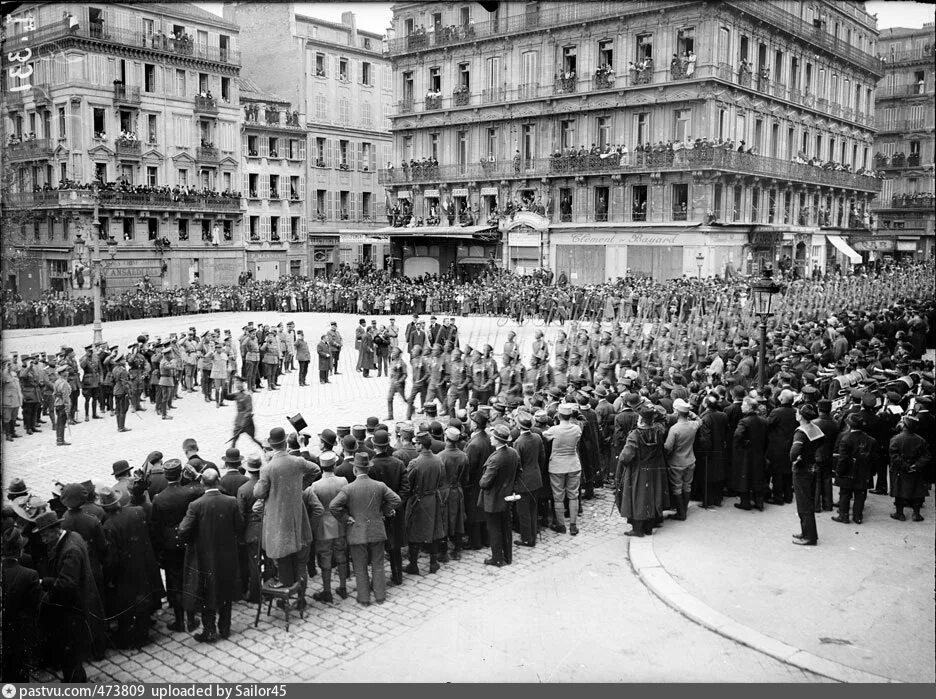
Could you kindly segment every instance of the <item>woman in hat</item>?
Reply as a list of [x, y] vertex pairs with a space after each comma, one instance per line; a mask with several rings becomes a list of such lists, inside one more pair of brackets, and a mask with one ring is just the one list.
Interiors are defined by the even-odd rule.
[[632, 530], [624, 533], [629, 536], [641, 537], [652, 532], [653, 527], [661, 522], [663, 510], [668, 509], [667, 469], [664, 456], [665, 426], [656, 420], [657, 412], [654, 408], [644, 407], [638, 414], [637, 428], [629, 434], [619, 458], [615, 480], [620, 514], [632, 525]]

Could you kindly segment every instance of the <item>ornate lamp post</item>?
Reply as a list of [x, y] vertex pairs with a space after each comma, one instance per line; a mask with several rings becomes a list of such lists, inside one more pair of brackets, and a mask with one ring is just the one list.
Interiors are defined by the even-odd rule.
[[701, 279], [703, 265], [705, 259], [701, 252], [696, 255], [696, 262], [698, 270], [698, 278]]
[[761, 321], [759, 325], [761, 332], [758, 361], [758, 386], [762, 389], [766, 383], [766, 354], [767, 332], [767, 319], [773, 315], [771, 308], [773, 296], [780, 292], [780, 286], [772, 279], [773, 271], [772, 267], [768, 266], [763, 269], [763, 278], [751, 282], [751, 288], [754, 306], [754, 311]]
[[[94, 201], [92, 244], [89, 261], [91, 269], [93, 312], [93, 343], [98, 344], [103, 343], [102, 330], [102, 320], [101, 303], [103, 275], [103, 266], [100, 247], [99, 193], [96, 184], [93, 190]], [[86, 243], [79, 234], [76, 239], [73, 248], [75, 255], [79, 260], [83, 259], [87, 250]], [[112, 237], [108, 237], [106, 243], [110, 259], [115, 260], [117, 249], [117, 241]]]

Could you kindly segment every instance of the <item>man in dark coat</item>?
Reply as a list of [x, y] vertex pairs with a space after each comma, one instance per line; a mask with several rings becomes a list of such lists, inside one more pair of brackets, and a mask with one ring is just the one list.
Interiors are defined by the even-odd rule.
[[734, 477], [733, 472], [733, 436], [742, 417], [741, 405], [746, 394], [743, 386], [732, 386], [730, 393], [731, 402], [724, 406], [724, 412], [728, 419], [727, 444], [727, 449], [724, 461], [726, 492], [731, 495], [737, 494], [733, 488]]
[[243, 485], [249, 478], [241, 472], [241, 467], [242, 461], [240, 453], [237, 448], [227, 448], [223, 461], [224, 466], [226, 470], [219, 480], [219, 488], [224, 494], [236, 497], [237, 492], [242, 484]]
[[444, 432], [444, 448], [438, 454], [443, 466], [443, 481], [441, 487], [446, 538], [441, 543], [440, 560], [446, 563], [448, 559], [448, 539], [453, 543], [454, 548], [451, 554], [451, 560], [460, 560], [463, 542], [465, 514], [464, 497], [461, 484], [468, 467], [468, 457], [459, 446], [462, 438], [461, 430], [456, 427], [449, 427]]
[[[330, 383], [328, 376], [332, 367], [332, 348], [327, 335], [322, 335], [316, 348], [318, 360], [318, 367], [320, 383]], [[300, 376], [301, 374], [301, 363], [300, 361]]]
[[241, 568], [242, 588], [245, 592], [245, 598], [248, 603], [255, 604], [259, 602], [261, 585], [260, 536], [262, 521], [262, 513], [254, 511], [253, 506], [256, 500], [254, 493], [255, 486], [258, 481], [262, 463], [260, 457], [249, 457], [246, 463], [246, 470], [248, 479], [238, 490], [236, 498], [244, 525], [242, 537], [243, 544], [246, 549], [247, 559], [245, 568], [243, 558]]
[[746, 397], [741, 404], [742, 416], [733, 434], [732, 451], [732, 489], [739, 494], [740, 500], [734, 506], [740, 509], [749, 510], [753, 508], [762, 511], [764, 505], [767, 486], [766, 447], [767, 437], [767, 421], [757, 413], [758, 405], [756, 399]]
[[52, 643], [56, 663], [61, 670], [63, 683], [83, 683], [89, 681], [82, 663], [92, 657], [103, 657], [104, 633], [104, 609], [92, 573], [86, 545], [80, 535], [62, 530], [54, 512], [45, 512], [36, 519], [34, 529], [47, 550], [47, 575], [40, 580], [43, 593], [40, 605], [40, 617], [44, 630], [44, 636]]
[[118, 648], [141, 647], [149, 643], [150, 614], [160, 606], [160, 601], [165, 594], [144, 511], [140, 507], [122, 506], [118, 490], [104, 486], [99, 492], [100, 503], [107, 515], [103, 526], [107, 547], [104, 565], [104, 595], [109, 616], [117, 620], [116, 644]]
[[213, 643], [219, 638], [226, 639], [230, 634], [232, 602], [240, 598], [241, 588], [238, 549], [238, 540], [243, 527], [243, 520], [234, 497], [222, 494], [219, 489], [219, 476], [216, 470], [208, 468], [201, 474], [206, 493], [190, 504], [179, 529], [179, 539], [187, 545], [185, 562], [184, 581], [186, 608], [192, 611], [201, 610], [203, 631], [194, 638], [200, 642]]
[[19, 560], [26, 542], [17, 527], [10, 527], [3, 531], [0, 551], [2, 558], [0, 565], [0, 583], [4, 608], [2, 619], [2, 654], [0, 658], [0, 681], [7, 683], [29, 683], [28, 666], [35, 664], [33, 654], [37, 638], [36, 625], [41, 590], [38, 573], [31, 568], [23, 566]]
[[394, 517], [400, 505], [400, 497], [384, 483], [369, 478], [368, 473], [370, 465], [366, 454], [362, 452], [355, 455], [354, 468], [356, 473], [354, 482], [347, 485], [330, 501], [329, 513], [345, 525], [350, 553], [356, 579], [357, 601], [365, 606], [370, 604], [371, 591], [377, 604], [383, 603], [386, 597], [384, 558], [386, 534], [384, 518]]
[[403, 481], [401, 498], [406, 498], [405, 517], [409, 564], [403, 569], [407, 574], [419, 575], [418, 560], [421, 547], [428, 546], [430, 555], [429, 573], [434, 573], [439, 569], [438, 556], [438, 541], [445, 536], [442, 507], [441, 488], [443, 477], [443, 468], [441, 460], [431, 449], [432, 442], [428, 433], [422, 433], [415, 438], [420, 454], [411, 461]]
[[909, 506], [913, 509], [912, 521], [924, 521], [920, 511], [929, 488], [924, 476], [932, 458], [925, 440], [915, 431], [919, 425], [919, 421], [914, 415], [905, 415], [901, 421], [901, 432], [892, 438], [889, 445], [891, 494], [895, 499], [895, 511], [890, 517], [899, 521], [905, 521], [904, 507]]
[[510, 429], [505, 425], [499, 424], [492, 427], [490, 438], [493, 451], [484, 464], [484, 470], [479, 482], [480, 491], [478, 504], [485, 512], [488, 531], [491, 543], [492, 555], [483, 561], [487, 565], [500, 567], [512, 563], [512, 533], [510, 521], [510, 509], [506, 497], [513, 495], [515, 481], [520, 463], [520, 458], [516, 450], [507, 445], [511, 438]]
[[694, 445], [696, 460], [695, 482], [699, 483], [699, 494], [703, 507], [721, 506], [724, 483], [724, 464], [729, 436], [729, 419], [720, 409], [717, 397], [712, 394], [706, 397], [700, 419], [700, 424]]
[[[370, 479], [384, 483], [395, 493], [401, 493], [405, 469], [404, 461], [392, 455], [388, 431], [378, 429], [374, 434], [372, 445], [375, 451], [368, 473]], [[403, 499], [395, 507], [394, 515], [385, 518], [387, 538], [386, 547], [390, 563], [392, 585], [402, 584], [403, 580], [402, 550], [405, 540], [405, 519], [403, 515]]]
[[85, 487], [78, 483], [70, 483], [63, 486], [60, 500], [67, 509], [60, 522], [61, 528], [68, 531], [73, 531], [81, 535], [87, 546], [90, 565], [99, 591], [104, 589], [103, 568], [106, 551], [106, 540], [102, 523], [92, 515], [82, 511], [81, 506], [85, 504], [87, 496]]
[[772, 503], [778, 505], [793, 503], [793, 483], [791, 463], [789, 456], [794, 434], [797, 428], [796, 411], [792, 405], [795, 395], [791, 389], [783, 389], [779, 395], [779, 406], [773, 409], [767, 419], [767, 464], [771, 482]]
[[[834, 467], [836, 483], [839, 487], [839, 503], [838, 514], [831, 518], [835, 522], [861, 524], [863, 520], [863, 511], [873, 467], [873, 455], [876, 450], [874, 439], [864, 432], [864, 420], [859, 411], [850, 414], [846, 420], [847, 429], [838, 441], [836, 458]], [[850, 520], [850, 507], [853, 507]]]
[[543, 479], [542, 474], [546, 467], [545, 445], [541, 435], [532, 433], [533, 419], [529, 414], [522, 414], [516, 419], [521, 432], [513, 445], [520, 458], [519, 470], [514, 488], [520, 496], [517, 506], [519, 524], [520, 540], [514, 543], [524, 546], [532, 547], [536, 545], [538, 527], [537, 500], [543, 487]]
[[462, 485], [464, 494], [468, 537], [468, 549], [479, 550], [488, 545], [488, 535], [483, 508], [478, 505], [479, 483], [484, 466], [493, 449], [485, 431], [488, 421], [486, 413], [476, 411], [469, 417], [473, 426], [471, 438], [465, 448], [465, 452], [468, 458], [468, 465]]
[[615, 478], [616, 498], [621, 516], [627, 518], [633, 528], [624, 535], [639, 537], [652, 533], [654, 522], [662, 521], [662, 511], [668, 508], [668, 481], [664, 450], [666, 427], [655, 420], [657, 413], [653, 408], [645, 407], [639, 412], [637, 428], [631, 431], [620, 454]]
[[582, 498], [587, 500], [594, 498], [594, 489], [598, 475], [600, 458], [598, 418], [586, 394], [580, 394], [578, 401], [578, 407], [581, 418], [579, 422], [582, 429], [582, 435], [578, 445], [579, 456], [582, 466]]
[[[308, 385], [306, 381], [311, 355], [308, 344], [305, 340], [303, 331], [299, 330], [296, 334], [295, 349], [295, 358], [299, 365], [299, 385], [304, 386]], [[330, 349], [322, 337], [330, 364]], [[321, 378], [321, 368], [320, 370], [320, 380]]]
[[[168, 486], [153, 499], [150, 524], [151, 530], [151, 540], [161, 567], [165, 570], [167, 598], [176, 619], [166, 627], [171, 631], [186, 631], [183, 592], [183, 579], [185, 548], [178, 535], [178, 528], [186, 514], [189, 504], [203, 495], [203, 487], [193, 484], [181, 485], [182, 467], [180, 460], [172, 459], [164, 463], [164, 472], [168, 482]], [[188, 612], [188, 630], [193, 631], [198, 627], [199, 623], [194, 612]]]
[[834, 447], [838, 439], [839, 431], [838, 422], [831, 417], [832, 403], [829, 399], [822, 399], [816, 402], [819, 414], [814, 423], [823, 433], [825, 437], [817, 454], [817, 465], [818, 471], [816, 491], [816, 512], [833, 510], [833, 497]]

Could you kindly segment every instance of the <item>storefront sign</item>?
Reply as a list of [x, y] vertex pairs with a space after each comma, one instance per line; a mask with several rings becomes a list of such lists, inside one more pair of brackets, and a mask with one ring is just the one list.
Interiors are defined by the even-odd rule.
[[338, 240], [337, 236], [335, 237], [314, 237], [310, 238], [310, 243], [314, 246], [324, 246], [331, 247], [337, 244]]
[[613, 244], [642, 245], [682, 245], [683, 234], [651, 234], [640, 232], [633, 233], [610, 233], [606, 234], [590, 233], [575, 233], [570, 236], [571, 243], [578, 245], [609, 245]]
[[439, 190], [437, 189], [426, 189], [424, 192], [424, 196], [427, 197], [431, 197], [438, 198], [439, 196]]
[[110, 267], [105, 270], [105, 275], [108, 279], [129, 278], [141, 278], [145, 275], [159, 277], [162, 269], [159, 265], [155, 266], [140, 266], [124, 267]]
[[403, 199], [408, 199], [412, 198], [412, 194], [410, 190], [401, 190], [396, 193], [397, 197]]
[[508, 235], [508, 245], [512, 247], [539, 247], [541, 242], [541, 236], [539, 232], [511, 231]]
[[481, 187], [480, 192], [480, 196], [498, 196], [498, 187], [493, 187], [487, 186], [489, 187]]
[[277, 260], [285, 258], [286, 251], [285, 250], [277, 252], [253, 252], [248, 249], [247, 254], [251, 261], [272, 260]]
[[749, 233], [749, 242], [752, 247], [772, 247], [781, 244], [784, 236], [782, 232], [778, 231], [757, 231]]
[[456, 188], [452, 190], [452, 196], [457, 197], [468, 197], [468, 188]]
[[857, 251], [894, 251], [894, 241], [891, 239], [851, 239], [848, 243]]
[[341, 244], [362, 244], [385, 243], [389, 242], [389, 236], [372, 235], [361, 233], [340, 233], [339, 236]]
[[906, 251], [915, 252], [917, 249], [916, 241], [897, 241], [896, 246], [897, 251]]

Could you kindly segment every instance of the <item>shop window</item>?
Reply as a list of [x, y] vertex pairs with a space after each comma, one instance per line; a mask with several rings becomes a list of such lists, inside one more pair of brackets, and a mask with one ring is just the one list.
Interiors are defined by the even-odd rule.
[[686, 221], [688, 217], [688, 183], [674, 183], [672, 186], [672, 216], [674, 221]]
[[632, 188], [632, 220], [637, 221], [647, 221], [648, 199], [648, 187], [645, 185], [634, 185]]

